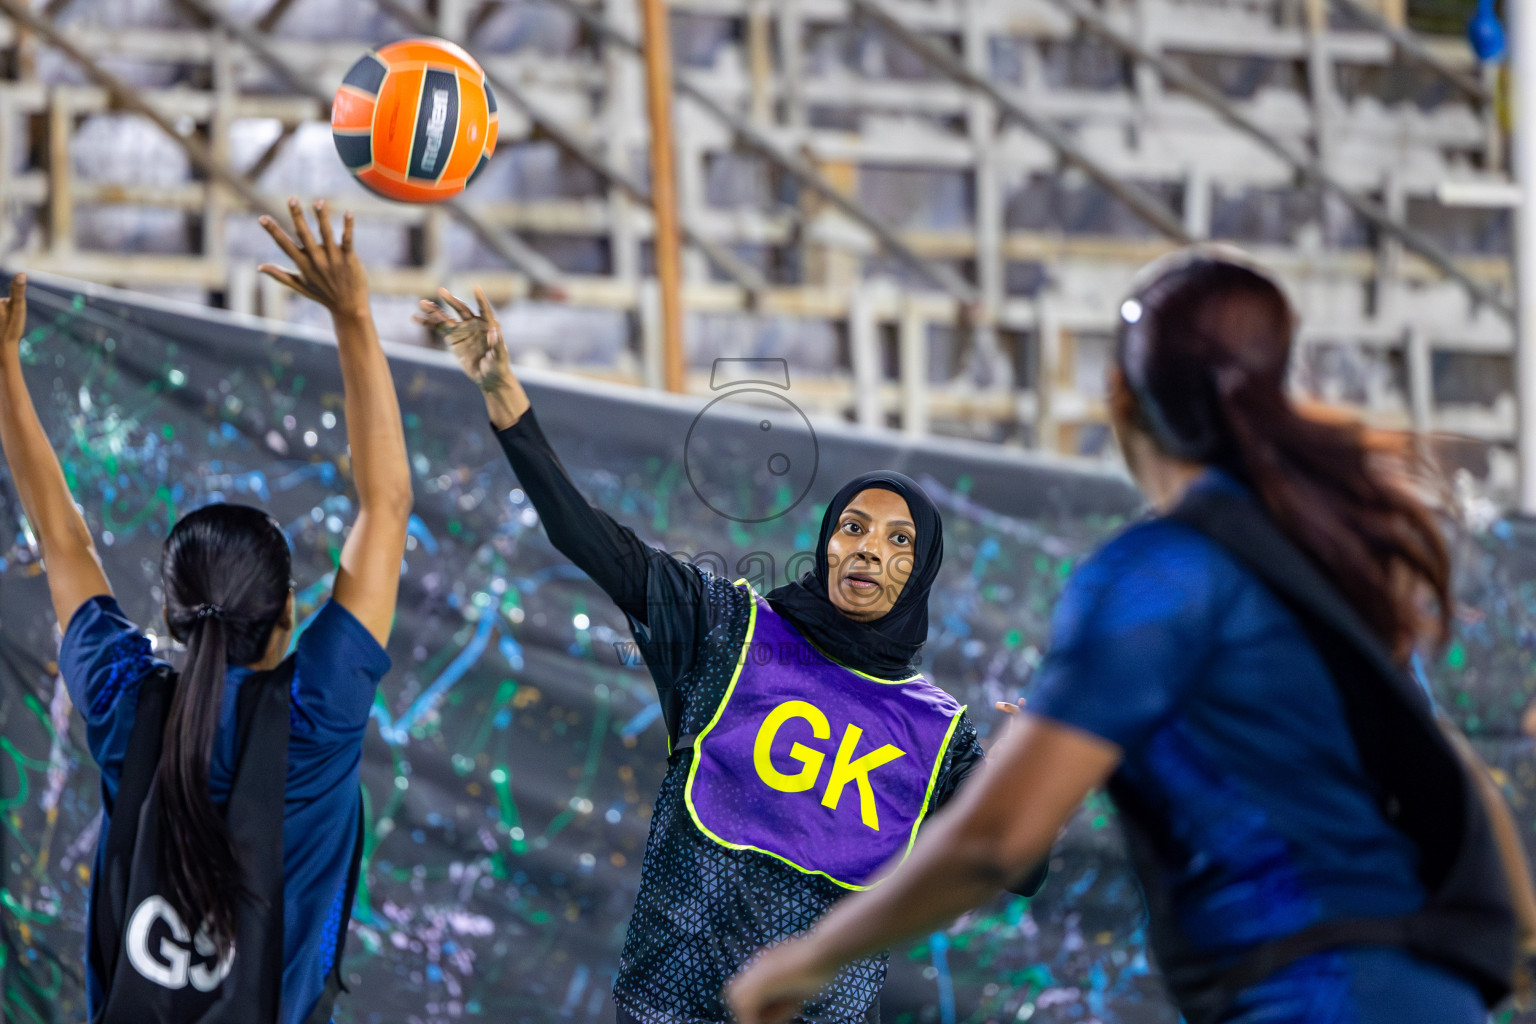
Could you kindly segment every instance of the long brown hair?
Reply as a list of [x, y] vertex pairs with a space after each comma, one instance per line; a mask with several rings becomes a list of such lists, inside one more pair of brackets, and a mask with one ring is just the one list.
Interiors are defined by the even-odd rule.
[[238, 855], [225, 822], [212, 803], [209, 787], [210, 756], [220, 722], [227, 667], [260, 662], [275, 627], [285, 613], [290, 589], [291, 554], [281, 527], [265, 512], [249, 506], [212, 503], [179, 519], [165, 542], [162, 559], [166, 619], [171, 635], [187, 647], [186, 659], [173, 694], [156, 777], [161, 794], [162, 877], [168, 882], [167, 899], [195, 931], [202, 920], [220, 956], [228, 951], [234, 938], [236, 906], [245, 887]]
[[[1205, 250], [1181, 254], [1124, 304], [1117, 359], [1135, 405], [1132, 418], [1169, 456], [1223, 467], [1251, 486], [1279, 527], [1317, 563], [1372, 630], [1402, 659], [1428, 628], [1443, 642], [1451, 623], [1450, 556], [1434, 512], [1414, 491], [1433, 475], [1419, 450], [1406, 436], [1370, 430], [1340, 414], [1300, 408], [1285, 392], [1286, 374], [1297, 317], [1273, 279], [1239, 259]], [[1436, 606], [1429, 616], [1421, 600], [1426, 592]]]

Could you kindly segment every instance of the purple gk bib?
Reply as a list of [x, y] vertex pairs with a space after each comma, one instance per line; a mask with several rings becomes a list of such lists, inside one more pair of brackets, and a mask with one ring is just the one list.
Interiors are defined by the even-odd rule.
[[805, 872], [821, 874], [847, 889], [865, 889], [878, 869], [894, 856], [905, 856], [926, 813], [946, 746], [964, 708], [952, 696], [918, 676], [899, 681], [881, 681], [832, 662], [755, 594], [753, 612], [734, 679], [713, 719], [697, 738], [685, 796], [693, 820], [706, 835], [724, 846], [770, 854]]

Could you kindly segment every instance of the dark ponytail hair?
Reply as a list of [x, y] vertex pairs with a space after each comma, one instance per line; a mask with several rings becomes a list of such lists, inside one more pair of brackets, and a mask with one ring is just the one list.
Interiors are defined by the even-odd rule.
[[220, 718], [227, 666], [258, 663], [264, 655], [275, 625], [284, 615], [290, 590], [291, 553], [281, 528], [266, 512], [247, 506], [213, 503], [184, 516], [173, 528], [164, 544], [162, 562], [166, 618], [171, 636], [187, 646], [186, 658], [170, 705], [157, 777], [160, 794], [161, 869], [168, 884], [167, 899], [195, 932], [203, 919], [221, 957], [233, 943], [236, 905], [244, 887], [238, 855], [224, 821], [214, 807], [209, 790], [209, 765]]
[[[1369, 430], [1338, 415], [1298, 409], [1285, 392], [1286, 375], [1296, 316], [1274, 280], [1237, 257], [1209, 249], [1178, 255], [1122, 306], [1117, 362], [1134, 403], [1129, 418], [1172, 457], [1226, 468], [1252, 487], [1280, 528], [1315, 561], [1368, 625], [1402, 659], [1429, 626], [1443, 643], [1451, 629], [1450, 556], [1435, 515], [1414, 490], [1431, 476], [1420, 452], [1407, 436]], [[1421, 598], [1426, 589], [1436, 605], [1433, 621], [1427, 620]]]

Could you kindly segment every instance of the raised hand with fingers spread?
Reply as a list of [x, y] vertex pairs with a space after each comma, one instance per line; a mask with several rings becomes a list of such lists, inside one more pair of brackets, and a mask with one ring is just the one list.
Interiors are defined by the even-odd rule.
[[337, 243], [331, 226], [327, 204], [322, 200], [313, 204], [320, 239], [311, 233], [298, 200], [291, 198], [288, 203], [295, 236], [290, 236], [272, 217], [264, 216], [259, 221], [296, 267], [290, 270], [268, 263], [261, 264], [259, 270], [297, 292], [325, 306], [334, 316], [360, 320], [371, 318], [367, 276], [353, 243], [353, 214], [345, 212], [341, 240]]
[[332, 313], [343, 379], [345, 419], [351, 451], [351, 466], [359, 498], [359, 514], [344, 546], [333, 597], [371, 631], [381, 644], [387, 641], [393, 620], [406, 528], [412, 505], [411, 479], [394, 383], [372, 319], [366, 273], [353, 242], [353, 215], [346, 211], [339, 243], [335, 237], [325, 201], [313, 203], [317, 234], [312, 232], [297, 198], [288, 200], [294, 234], [290, 235], [269, 216], [259, 221], [294, 265], [294, 270], [262, 263], [260, 271], [325, 307]]
[[500, 431], [514, 425], [531, 406], [527, 395], [513, 370], [498, 320], [482, 289], [476, 286], [475, 296], [479, 312], [473, 311], [446, 288], [439, 288], [437, 301], [421, 300], [421, 312], [413, 319], [427, 326], [446, 342], [467, 376], [481, 388], [492, 424]]

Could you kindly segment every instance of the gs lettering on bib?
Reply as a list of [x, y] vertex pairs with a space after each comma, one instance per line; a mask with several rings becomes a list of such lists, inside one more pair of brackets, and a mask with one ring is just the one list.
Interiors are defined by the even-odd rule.
[[920, 676], [884, 681], [838, 664], [815, 648], [754, 592], [751, 617], [734, 679], [712, 720], [697, 738], [684, 798], [695, 823], [710, 839], [730, 848], [762, 852], [850, 889], [867, 889], [875, 873], [894, 856], [905, 856], [928, 809], [941, 761], [964, 706]]
[[129, 963], [144, 978], [166, 989], [181, 990], [189, 985], [198, 992], [209, 993], [216, 991], [232, 969], [235, 952], [232, 945], [224, 957], [220, 958], [205, 925], [193, 936], [172, 904], [157, 895], [144, 900], [133, 913], [127, 926], [126, 949]]

